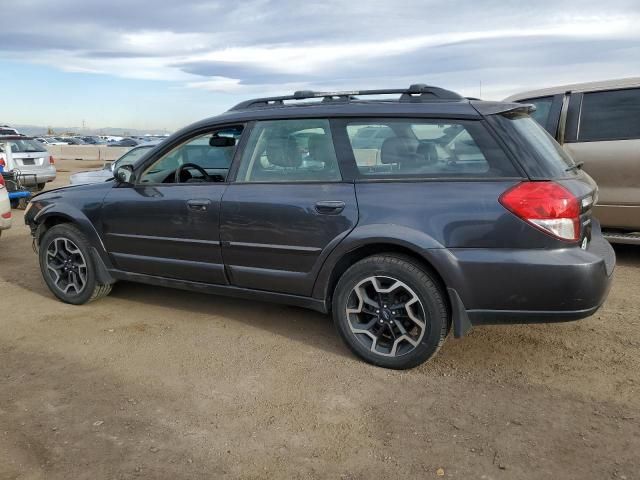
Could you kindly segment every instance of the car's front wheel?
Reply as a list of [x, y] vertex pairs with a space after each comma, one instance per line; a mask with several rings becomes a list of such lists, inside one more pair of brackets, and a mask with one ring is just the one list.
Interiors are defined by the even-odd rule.
[[403, 369], [415, 367], [432, 357], [443, 343], [450, 329], [450, 319], [444, 294], [430, 273], [407, 257], [391, 255], [371, 256], [354, 264], [343, 274], [335, 288], [332, 305], [334, 321], [341, 336], [352, 351], [369, 363], [388, 368]]
[[96, 277], [95, 265], [90, 253], [90, 244], [84, 234], [71, 224], [60, 224], [47, 230], [40, 242], [39, 257], [40, 266], [43, 277], [48, 287], [55, 296], [66, 303], [81, 305], [105, 296], [111, 291], [111, 284], [98, 284]]

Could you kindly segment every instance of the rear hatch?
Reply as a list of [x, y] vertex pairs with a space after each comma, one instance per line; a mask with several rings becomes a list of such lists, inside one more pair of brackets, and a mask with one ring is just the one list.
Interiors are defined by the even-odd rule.
[[530, 180], [534, 182], [552, 182], [561, 186], [568, 191], [577, 199], [579, 212], [579, 234], [569, 242], [579, 244], [583, 249], [587, 249], [593, 233], [593, 220], [592, 216], [593, 208], [598, 198], [598, 190], [595, 181], [585, 172], [581, 169], [581, 165], [576, 163], [544, 129], [528, 115], [528, 105], [485, 117], [499, 133]]
[[[10, 163], [7, 168], [10, 170], [16, 169], [21, 171], [34, 170], [38, 170], [49, 166], [50, 161], [48, 152], [40, 143], [35, 140], [27, 138], [13, 138], [11, 139], [5, 139], [2, 144], [5, 148], [10, 145], [11, 150]], [[7, 152], [3, 152], [4, 157], [8, 157]]]

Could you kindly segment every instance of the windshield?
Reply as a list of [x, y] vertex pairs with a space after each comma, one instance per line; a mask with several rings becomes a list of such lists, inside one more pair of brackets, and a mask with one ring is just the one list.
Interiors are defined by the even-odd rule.
[[535, 161], [527, 165], [530, 175], [534, 178], [550, 178], [568, 177], [577, 175], [574, 161], [548, 133], [543, 127], [527, 114], [515, 113], [516, 114], [496, 115], [497, 119], [501, 126], [507, 128], [510, 132], [509, 136], [514, 142], [515, 147], [522, 150], [522, 155], [516, 152], [519, 157], [526, 155], [533, 156]]
[[25, 153], [46, 152], [47, 150], [38, 142], [34, 140], [30, 139], [21, 139], [17, 140], [12, 140], [5, 142], [11, 146], [11, 153]]

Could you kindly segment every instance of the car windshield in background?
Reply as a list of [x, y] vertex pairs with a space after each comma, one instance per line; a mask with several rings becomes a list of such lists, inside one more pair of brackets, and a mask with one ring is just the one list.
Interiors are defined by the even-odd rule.
[[537, 161], [531, 165], [531, 176], [540, 175], [541, 179], [551, 177], [559, 178], [577, 175], [575, 164], [571, 158], [543, 127], [527, 114], [514, 113], [503, 115], [496, 115], [496, 121], [503, 127], [512, 132], [517, 132], [512, 137], [516, 139], [521, 139], [524, 145], [518, 145], [534, 156]]
[[38, 142], [34, 140], [30, 139], [21, 139], [19, 140], [11, 140], [7, 142], [11, 147], [12, 153], [25, 153], [46, 152], [47, 150]]

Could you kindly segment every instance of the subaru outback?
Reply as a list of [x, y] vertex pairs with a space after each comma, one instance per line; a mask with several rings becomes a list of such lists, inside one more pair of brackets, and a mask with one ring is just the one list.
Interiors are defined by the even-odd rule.
[[[118, 166], [111, 181], [88, 186], [70, 186], [35, 196], [24, 217], [32, 232], [44, 281], [56, 297], [71, 304], [83, 304], [107, 295], [116, 281], [125, 280], [305, 307], [332, 314], [338, 333], [354, 353], [370, 363], [389, 368], [411, 368], [436, 354], [451, 330], [460, 338], [474, 325], [577, 320], [593, 314], [606, 299], [616, 258], [591, 213], [598, 197], [595, 183], [530, 116], [530, 105], [472, 100], [441, 88], [413, 84], [410, 88], [343, 92], [297, 92], [293, 95], [244, 101], [224, 114], [188, 126], [149, 152], [138, 164]], [[381, 140], [361, 141], [373, 133]]]

